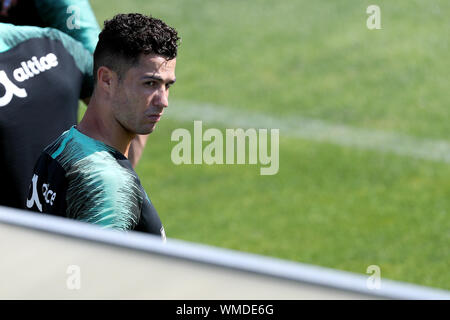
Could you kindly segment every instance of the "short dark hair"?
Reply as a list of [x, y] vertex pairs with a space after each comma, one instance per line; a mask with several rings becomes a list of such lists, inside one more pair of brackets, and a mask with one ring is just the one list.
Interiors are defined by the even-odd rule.
[[177, 50], [180, 39], [176, 30], [159, 19], [137, 13], [131, 13], [127, 14], [117, 14], [110, 20], [105, 20], [103, 29], [99, 36], [99, 40], [94, 53], [94, 75], [95, 83], [97, 80], [97, 72], [99, 67], [105, 66], [117, 73], [120, 79], [123, 74], [132, 66], [138, 63], [140, 54], [154, 54], [162, 56], [169, 60], [174, 59], [177, 54]]

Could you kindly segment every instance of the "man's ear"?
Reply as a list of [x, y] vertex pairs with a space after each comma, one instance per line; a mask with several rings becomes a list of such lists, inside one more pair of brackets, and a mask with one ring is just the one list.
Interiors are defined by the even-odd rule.
[[102, 66], [98, 68], [97, 73], [97, 86], [98, 86], [104, 91], [108, 93], [111, 93], [111, 89], [112, 91], [117, 80], [117, 74], [112, 70], [105, 66]]

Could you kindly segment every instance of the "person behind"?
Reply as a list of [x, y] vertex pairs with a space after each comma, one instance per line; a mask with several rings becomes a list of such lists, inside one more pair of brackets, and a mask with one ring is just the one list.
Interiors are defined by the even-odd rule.
[[55, 28], [69, 35], [76, 40], [82, 43], [89, 52], [93, 53], [95, 49], [100, 29], [93, 11], [88, 0], [0, 0], [0, 22], [21, 25]]
[[157, 212], [143, 188], [138, 177], [127, 158], [132, 140], [138, 135], [147, 135], [154, 130], [168, 104], [169, 89], [175, 81], [175, 71], [177, 51], [179, 39], [177, 31], [158, 19], [135, 13], [136, 14], [120, 14], [105, 22], [94, 55], [95, 88], [86, 112], [80, 124], [63, 133], [58, 139], [46, 148], [36, 164], [26, 203], [27, 207], [35, 211], [62, 216], [98, 225], [102, 227], [123, 230], [137, 230], [160, 235], [165, 240], [165, 232]]
[[[0, 205], [23, 208], [33, 167], [43, 148], [71, 126], [77, 123], [79, 99], [87, 103], [93, 90], [92, 57], [100, 30], [88, 0], [0, 0], [0, 158], [0, 178], [7, 187], [0, 195]], [[60, 31], [55, 30], [43, 27], [52, 27]]]
[[10, 24], [0, 23], [0, 180], [4, 186], [0, 195], [0, 205], [23, 208], [34, 165], [44, 147], [57, 138], [61, 133], [77, 123], [79, 99], [87, 100], [91, 95], [93, 88], [93, 57], [82, 44], [66, 34], [55, 29], [26, 26], [17, 26]]

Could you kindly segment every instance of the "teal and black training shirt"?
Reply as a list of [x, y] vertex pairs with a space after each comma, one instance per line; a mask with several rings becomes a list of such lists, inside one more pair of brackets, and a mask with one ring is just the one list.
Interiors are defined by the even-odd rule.
[[34, 165], [43, 149], [77, 122], [79, 99], [90, 97], [93, 89], [93, 56], [82, 44], [63, 32], [50, 28], [43, 28], [0, 23], [0, 182], [5, 186], [0, 193], [0, 205], [24, 208], [25, 202]]
[[165, 233], [159, 217], [149, 198], [143, 188], [138, 177], [127, 158], [114, 148], [89, 137], [72, 127], [46, 148], [36, 164], [33, 177], [30, 184], [26, 206], [35, 211], [66, 217], [98, 225], [104, 228], [109, 228], [121, 230], [135, 230], [160, 235], [165, 239]]

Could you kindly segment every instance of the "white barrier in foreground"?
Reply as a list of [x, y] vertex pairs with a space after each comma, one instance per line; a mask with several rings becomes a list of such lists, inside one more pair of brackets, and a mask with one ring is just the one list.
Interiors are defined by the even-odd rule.
[[95, 226], [66, 219], [43, 215], [0, 206], [0, 299], [370, 299], [374, 298], [401, 299], [450, 299], [450, 292], [421, 286], [382, 279], [380, 289], [367, 289], [367, 276], [331, 269], [182, 241], [169, 238], [164, 245], [158, 237], [136, 232], [127, 233], [100, 229]]

